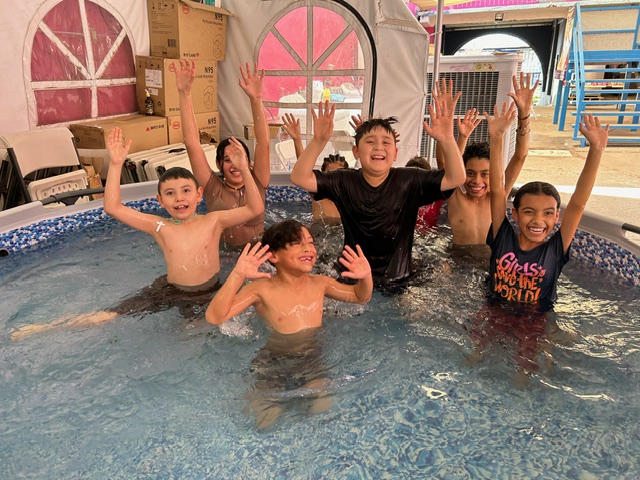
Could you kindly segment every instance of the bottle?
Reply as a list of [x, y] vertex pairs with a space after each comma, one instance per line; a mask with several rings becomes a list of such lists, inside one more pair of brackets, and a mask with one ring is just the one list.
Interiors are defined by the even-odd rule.
[[154, 104], [153, 99], [152, 99], [148, 90], [145, 90], [146, 94], [145, 105], [145, 115], [150, 116], [154, 115]]

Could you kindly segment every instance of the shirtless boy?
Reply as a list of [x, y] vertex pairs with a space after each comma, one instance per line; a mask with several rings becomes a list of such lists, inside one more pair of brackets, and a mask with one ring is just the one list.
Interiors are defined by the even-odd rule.
[[105, 212], [121, 222], [152, 236], [162, 250], [167, 268], [167, 274], [119, 305], [104, 311], [87, 313], [73, 318], [66, 318], [47, 324], [25, 326], [13, 334], [12, 338], [17, 339], [44, 330], [57, 328], [97, 324], [113, 319], [120, 314], [158, 311], [172, 302], [184, 309], [189, 309], [195, 304], [206, 305], [214, 291], [219, 288], [218, 273], [220, 268], [219, 253], [220, 237], [224, 229], [244, 222], [262, 213], [265, 207], [249, 170], [245, 152], [240, 143], [232, 141], [233, 149], [228, 149], [234, 166], [241, 172], [247, 186], [247, 205], [236, 209], [212, 212], [201, 216], [195, 211], [202, 198], [202, 190], [189, 170], [181, 168], [171, 168], [164, 173], [159, 181], [157, 198], [160, 204], [169, 214], [170, 218], [144, 213], [122, 204], [120, 186], [121, 169], [130, 148], [131, 140], [124, 144], [122, 130], [114, 127], [107, 140], [107, 148], [111, 161], [105, 188], [104, 207]]
[[[207, 322], [219, 325], [253, 305], [271, 332], [266, 344], [252, 361], [251, 370], [256, 381], [256, 391], [249, 396], [249, 408], [256, 415], [257, 428], [264, 429], [272, 425], [282, 413], [282, 391], [297, 388], [320, 389], [310, 401], [310, 412], [315, 413], [326, 410], [332, 404], [323, 389], [326, 384], [326, 370], [322, 361], [322, 349], [316, 335], [323, 323], [324, 296], [342, 301], [363, 304], [371, 299], [373, 284], [370, 267], [360, 248], [356, 246], [356, 252], [347, 246], [340, 260], [347, 270], [341, 275], [358, 281], [355, 285], [345, 285], [328, 276], [310, 274], [316, 260], [316, 251], [312, 236], [304, 226], [295, 220], [286, 220], [268, 228], [260, 241], [252, 247], [247, 244], [225, 283], [215, 295], [206, 312]], [[275, 266], [276, 274], [272, 275], [257, 270], [267, 259]], [[256, 280], [243, 287], [247, 278]]]
[[[225, 283], [216, 294], [207, 309], [206, 318], [208, 322], [219, 325], [253, 305], [270, 329], [281, 334], [293, 334], [309, 328], [320, 328], [322, 324], [323, 300], [324, 296], [346, 302], [364, 304], [370, 300], [373, 286], [370, 267], [359, 246], [354, 250], [346, 246], [340, 261], [346, 269], [341, 276], [357, 280], [356, 285], [345, 285], [328, 276], [310, 274], [316, 262], [316, 250], [313, 238], [305, 226], [294, 220], [287, 220], [278, 223], [266, 230], [262, 238], [262, 243], [258, 242], [252, 247], [246, 246]], [[275, 266], [276, 272], [274, 276], [258, 271], [258, 267], [267, 260]], [[241, 288], [247, 279], [259, 279]]]

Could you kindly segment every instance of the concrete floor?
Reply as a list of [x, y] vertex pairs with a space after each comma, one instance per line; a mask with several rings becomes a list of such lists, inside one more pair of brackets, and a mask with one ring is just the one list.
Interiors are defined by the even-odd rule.
[[[517, 185], [536, 180], [552, 183], [560, 192], [563, 202], [567, 202], [583, 166], [589, 147], [580, 147], [580, 141], [572, 141], [573, 125], [573, 117], [567, 116], [568, 121], [564, 131], [558, 131], [557, 125], [553, 124], [554, 107], [533, 107], [530, 151], [521, 173], [517, 181]], [[594, 190], [587, 205], [586, 211], [640, 227], [640, 144], [632, 146], [613, 144], [609, 144], [602, 158]], [[632, 239], [636, 242], [640, 237], [633, 234]], [[640, 131], [635, 133], [640, 139]]]

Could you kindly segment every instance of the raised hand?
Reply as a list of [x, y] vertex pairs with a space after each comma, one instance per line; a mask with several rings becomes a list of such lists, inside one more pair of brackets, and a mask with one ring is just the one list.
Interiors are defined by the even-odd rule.
[[579, 129], [588, 142], [590, 148], [599, 149], [604, 149], [607, 145], [610, 126], [607, 123], [606, 127], [602, 128], [599, 118], [590, 114], [583, 116], [583, 120], [580, 124]]
[[262, 91], [264, 74], [264, 70], [258, 70], [258, 65], [256, 61], [254, 64], [253, 72], [251, 71], [249, 63], [247, 61], [245, 70], [241, 65], [240, 68], [241, 77], [238, 82], [240, 86], [250, 98], [262, 98]]
[[[439, 96], [436, 91], [431, 92], [435, 103], [429, 106], [431, 127], [427, 121], [423, 122], [424, 129], [430, 136], [439, 141], [442, 141], [448, 138], [453, 138], [453, 123], [455, 107], [462, 93], [458, 92], [453, 98], [451, 95], [445, 88], [444, 93]], [[448, 86], [452, 86], [451, 80]]]
[[115, 165], [122, 165], [126, 160], [132, 141], [130, 138], [126, 143], [121, 129], [119, 127], [115, 127], [110, 132], [107, 138], [106, 146], [111, 162]]
[[179, 92], [183, 92], [190, 93], [192, 85], [195, 78], [195, 60], [180, 59], [177, 67], [173, 62], [171, 68], [175, 71], [176, 85]]
[[363, 117], [359, 114], [355, 115], [352, 115], [349, 124], [354, 131], [358, 131], [357, 130], [364, 122]]
[[234, 136], [229, 139], [230, 142], [228, 151], [230, 159], [234, 167], [241, 171], [248, 171], [249, 167], [246, 153], [242, 145]]
[[356, 252], [350, 246], [345, 246], [340, 262], [349, 270], [342, 273], [341, 276], [348, 278], [359, 279], [365, 278], [371, 275], [371, 269], [368, 261], [364, 255], [359, 245], [356, 245]]
[[447, 83], [445, 78], [441, 76], [440, 82], [436, 83], [436, 89], [432, 93], [433, 97], [446, 102], [448, 108], [453, 100], [453, 82], [451, 78]]
[[318, 112], [312, 109], [312, 115], [314, 123], [314, 138], [322, 142], [328, 142], [331, 138], [333, 132], [335, 109], [335, 105], [331, 105], [329, 101], [321, 102], [318, 103]]
[[258, 268], [272, 256], [271, 252], [268, 252], [268, 245], [261, 246], [261, 242], [257, 242], [253, 247], [248, 243], [244, 248], [236, 263], [233, 271], [241, 275], [246, 279], [269, 278], [272, 276], [268, 273], [259, 271]]
[[458, 131], [459, 135], [465, 138], [469, 138], [474, 129], [479, 125], [483, 119], [481, 116], [479, 119], [479, 112], [474, 108], [469, 110], [465, 113], [464, 117], [458, 117], [457, 122]]
[[301, 135], [300, 120], [295, 118], [293, 114], [287, 113], [281, 117], [283, 123], [282, 127], [285, 131], [290, 137], [294, 141], [301, 139]]
[[522, 117], [528, 116], [533, 102], [534, 93], [539, 84], [539, 80], [536, 80], [535, 84], [531, 87], [531, 74], [529, 73], [525, 74], [521, 71], [518, 83], [516, 75], [513, 75], [512, 80], [514, 89], [514, 93], [509, 93], [508, 96], [512, 98], [517, 108], [519, 116], [523, 119]]
[[503, 102], [501, 113], [498, 109], [498, 105], [494, 105], [494, 116], [492, 117], [486, 112], [483, 113], [488, 123], [490, 136], [504, 134], [513, 121], [516, 115], [516, 108], [514, 103]]

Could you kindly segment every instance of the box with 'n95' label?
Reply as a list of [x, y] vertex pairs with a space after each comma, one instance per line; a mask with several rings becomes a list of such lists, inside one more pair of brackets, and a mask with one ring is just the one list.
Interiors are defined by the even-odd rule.
[[151, 55], [167, 58], [222, 61], [225, 59], [227, 18], [234, 15], [225, 9], [187, 0], [148, 0], [147, 4], [150, 36]]
[[[219, 112], [207, 112], [203, 113], [195, 114], [196, 123], [202, 140], [204, 132], [206, 134], [207, 138], [215, 141], [212, 143], [219, 143], [220, 125]], [[183, 142], [182, 122], [180, 116], [176, 116], [172, 117], [167, 117], [167, 121], [168, 143], [170, 144]]]
[[[139, 113], [145, 113], [146, 92], [154, 102], [154, 115], [165, 116], [174, 116], [180, 113], [179, 96], [176, 84], [175, 70], [180, 68], [180, 60], [142, 56], [136, 56], [137, 98], [138, 109]], [[214, 61], [195, 61], [195, 78], [192, 85], [191, 93], [193, 108], [195, 113], [213, 112], [218, 110], [217, 81], [218, 63]]]

